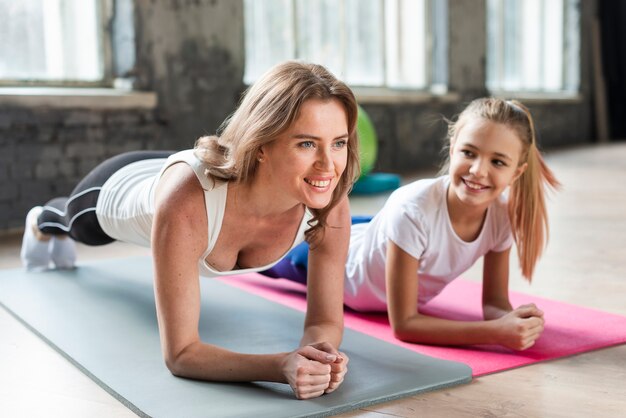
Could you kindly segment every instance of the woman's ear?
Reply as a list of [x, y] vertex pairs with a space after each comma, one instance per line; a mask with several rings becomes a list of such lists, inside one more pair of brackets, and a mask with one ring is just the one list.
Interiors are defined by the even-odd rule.
[[256, 158], [259, 163], [261, 163], [265, 161], [265, 153], [263, 147], [263, 145], [257, 152], [257, 156]]

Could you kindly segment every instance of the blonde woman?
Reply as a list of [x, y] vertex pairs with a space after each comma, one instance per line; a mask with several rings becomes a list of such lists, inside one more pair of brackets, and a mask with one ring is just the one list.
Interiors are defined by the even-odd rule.
[[[347, 194], [359, 172], [358, 143], [355, 131], [357, 112], [356, 102], [350, 89], [321, 66], [288, 61], [270, 70], [247, 91], [238, 109], [221, 127], [219, 136], [199, 138], [194, 149], [180, 152], [138, 152], [120, 155], [101, 164], [80, 183], [69, 198], [58, 198], [28, 213], [21, 257], [27, 268], [72, 267], [74, 260], [72, 239], [96, 246], [117, 240], [151, 246], [154, 260], [157, 314], [165, 363], [174, 375], [212, 381], [271, 381], [288, 383], [298, 399], [313, 398], [335, 390], [342, 382], [347, 369], [348, 357], [338, 350], [343, 334], [342, 302], [344, 269], [350, 232], [350, 220]], [[214, 277], [263, 270], [272, 266], [304, 239], [310, 243], [309, 302], [301, 345], [292, 352], [261, 355], [237, 353], [202, 342], [198, 336], [200, 276]]]

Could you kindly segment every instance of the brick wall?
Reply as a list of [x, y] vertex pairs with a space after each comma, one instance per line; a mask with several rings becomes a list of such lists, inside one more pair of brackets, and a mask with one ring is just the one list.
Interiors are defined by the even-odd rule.
[[168, 148], [163, 139], [163, 126], [155, 118], [152, 110], [136, 109], [123, 111], [75, 109], [35, 109], [4, 107], [0, 109], [0, 232], [23, 227], [24, 216], [32, 206], [44, 203], [53, 197], [67, 195], [82, 177], [100, 162], [109, 157], [125, 151], [144, 149], [163, 149]]

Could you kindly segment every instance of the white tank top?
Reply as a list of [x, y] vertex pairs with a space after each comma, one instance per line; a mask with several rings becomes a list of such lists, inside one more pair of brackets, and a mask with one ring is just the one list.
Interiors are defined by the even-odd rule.
[[[217, 271], [205, 262], [216, 242], [222, 225], [225, 209], [229, 182], [214, 181], [206, 176], [207, 166], [195, 156], [194, 149], [177, 152], [166, 159], [148, 159], [135, 162], [123, 167], [112, 175], [103, 185], [97, 201], [96, 212], [99, 223], [106, 234], [117, 240], [150, 247], [152, 226], [155, 210], [155, 191], [158, 181], [165, 170], [175, 163], [184, 162], [192, 168], [204, 191], [208, 228], [208, 246], [198, 263], [201, 276], [212, 277], [247, 273], [269, 269], [283, 258], [288, 251], [276, 261], [262, 267], [228, 271]], [[306, 209], [295, 239], [290, 249], [304, 241], [304, 234], [313, 215]]]

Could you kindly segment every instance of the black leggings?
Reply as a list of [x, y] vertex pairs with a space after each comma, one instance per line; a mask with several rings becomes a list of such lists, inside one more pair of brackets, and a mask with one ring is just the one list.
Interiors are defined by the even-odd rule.
[[38, 227], [43, 233], [57, 235], [68, 235], [73, 239], [88, 245], [103, 245], [115, 241], [102, 230], [97, 218], [96, 213], [96, 205], [102, 185], [117, 171], [121, 168], [136, 161], [159, 158], [166, 158], [175, 152], [173, 151], [134, 151], [115, 156], [101, 163], [89, 173], [74, 189], [69, 197], [60, 197], [52, 199], [43, 206], [43, 210], [38, 219]]

